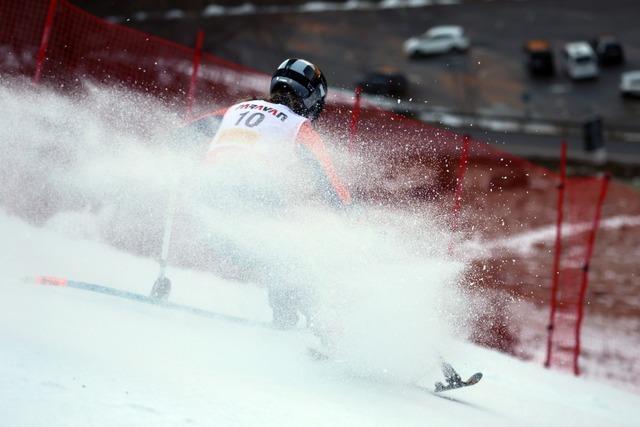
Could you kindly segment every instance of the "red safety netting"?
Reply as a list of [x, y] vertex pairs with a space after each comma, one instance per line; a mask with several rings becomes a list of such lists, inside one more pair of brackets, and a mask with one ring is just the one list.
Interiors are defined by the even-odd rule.
[[[594, 249], [595, 237], [601, 217], [601, 210], [609, 183], [609, 177], [604, 175], [601, 179], [587, 178], [567, 179], [563, 172], [558, 189], [557, 231], [554, 255], [554, 268], [555, 274], [552, 278], [552, 286], [547, 346], [546, 365], [571, 368], [577, 376], [580, 371], [578, 360], [581, 348], [581, 327], [584, 317], [584, 306], [589, 277], [590, 264]], [[565, 153], [563, 148], [563, 170]]]
[[[465, 150], [465, 136], [387, 111], [370, 107], [361, 109], [357, 133], [352, 142], [353, 150], [365, 152], [380, 160], [373, 165], [384, 170], [378, 173], [386, 179], [377, 181], [381, 188], [372, 187], [370, 180], [365, 181], [368, 186], [363, 192], [374, 192], [379, 198], [382, 194], [394, 199], [408, 198], [442, 202], [444, 209], [453, 208], [457, 201], [460, 205], [462, 229], [473, 227], [475, 231], [481, 231], [485, 237], [503, 237], [527, 229], [552, 223], [555, 216], [555, 196], [549, 190], [555, 188], [557, 174], [513, 155], [498, 150], [483, 142], [468, 138], [468, 145]], [[343, 110], [340, 128], [347, 129], [345, 115]], [[337, 114], [329, 114], [334, 121]]]
[[[51, 30], [48, 39], [40, 79], [42, 83], [65, 87], [69, 91], [79, 87], [81, 82], [88, 80], [104, 84], [120, 85], [156, 96], [178, 107], [185, 105], [193, 68], [194, 50], [190, 48], [118, 25], [108, 23], [62, 0], [58, 0], [54, 5]], [[0, 30], [0, 48], [3, 54], [0, 60], [1, 73], [33, 76], [36, 72], [36, 61], [46, 27], [49, 1], [30, 1], [24, 2], [0, 1], [0, 14], [3, 18], [3, 24]], [[196, 98], [196, 110], [210, 107], [214, 104], [223, 104], [239, 97], [248, 97], [264, 92], [267, 83], [266, 76], [208, 54], [203, 54], [201, 58], [201, 71], [195, 88]]]
[[4, 0], [0, 2], [0, 16], [2, 20], [0, 27], [0, 71], [5, 74], [33, 76], [35, 70], [36, 58], [48, 9], [49, 1], [30, 1], [20, 2]]
[[[483, 287], [510, 292], [538, 306], [547, 306], [551, 299], [554, 254], [553, 239], [556, 227], [559, 174], [498, 150], [483, 142], [397, 114], [370, 106], [361, 107], [336, 101], [329, 104], [319, 124], [320, 129], [340, 148], [362, 159], [356, 166], [346, 164], [354, 194], [358, 199], [398, 203], [422, 203], [437, 207], [451, 227], [468, 237], [484, 242], [482, 259], [474, 264], [474, 283], [482, 283]], [[34, 77], [40, 69], [39, 82], [67, 91], [81, 89], [83, 81], [88, 80], [110, 85], [122, 85], [154, 96], [193, 115], [253, 96], [261, 96], [267, 91], [269, 80], [266, 75], [206, 53], [99, 19], [63, 0], [53, 3], [47, 0], [0, 0], [0, 74]], [[557, 301], [558, 314], [570, 313], [570, 322], [558, 322], [557, 337], [570, 338], [568, 343], [558, 341], [558, 347], [575, 348], [580, 294], [584, 279], [584, 264], [588, 262], [590, 275], [608, 263], [618, 263], [638, 241], [607, 231], [603, 238], [618, 250], [593, 245], [591, 231], [599, 199], [602, 180], [570, 178], [565, 183]], [[632, 218], [640, 216], [640, 198], [637, 192], [613, 181], [603, 208], [603, 218]], [[609, 289], [605, 274], [596, 273], [589, 281], [596, 289]], [[626, 305], [631, 313], [640, 313], [640, 307]], [[591, 310], [598, 310], [598, 303], [594, 299]], [[44, 52], [43, 62], [38, 62], [39, 52]], [[592, 261], [585, 260], [592, 249]], [[480, 325], [481, 329], [492, 330], [490, 326]], [[52, 3], [54, 13], [47, 18]], [[633, 268], [621, 264], [617, 269]], [[565, 328], [571, 333], [562, 333], [559, 328]], [[197, 74], [193, 73], [197, 62], [199, 66]], [[471, 250], [460, 246], [459, 251]]]

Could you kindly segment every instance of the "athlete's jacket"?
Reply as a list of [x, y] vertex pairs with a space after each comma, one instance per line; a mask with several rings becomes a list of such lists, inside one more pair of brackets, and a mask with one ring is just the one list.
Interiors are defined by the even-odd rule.
[[350, 193], [338, 175], [322, 140], [308, 119], [295, 113], [287, 106], [260, 100], [253, 100], [236, 104], [226, 109], [211, 112], [194, 120], [188, 127], [209, 138], [206, 159], [208, 163], [215, 164], [219, 159], [234, 156], [241, 158], [249, 152], [263, 154], [266, 159], [271, 153], [286, 151], [293, 153], [302, 161], [309, 165], [310, 173], [315, 174], [315, 179], [325, 189], [332, 201], [341, 204], [348, 204], [351, 200]]

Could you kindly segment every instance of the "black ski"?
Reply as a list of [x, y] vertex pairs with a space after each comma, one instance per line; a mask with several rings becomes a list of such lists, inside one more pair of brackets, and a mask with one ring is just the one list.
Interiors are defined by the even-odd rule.
[[461, 376], [456, 372], [450, 364], [443, 362], [442, 365], [442, 370], [445, 377], [446, 385], [441, 382], [435, 382], [435, 392], [439, 392], [456, 389], [473, 385], [478, 383], [482, 378], [482, 373], [478, 372], [474, 374], [466, 380], [462, 380]]

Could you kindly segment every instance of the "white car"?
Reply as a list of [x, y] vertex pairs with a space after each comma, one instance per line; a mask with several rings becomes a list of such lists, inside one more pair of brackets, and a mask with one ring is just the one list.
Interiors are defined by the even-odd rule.
[[577, 80], [597, 78], [599, 74], [598, 63], [598, 59], [590, 44], [585, 41], [567, 43], [562, 50], [561, 60], [564, 70], [571, 79]]
[[470, 44], [469, 39], [465, 36], [463, 28], [459, 26], [437, 26], [431, 28], [423, 34], [406, 40], [403, 47], [406, 54], [410, 56], [429, 55], [444, 53], [452, 51], [464, 51], [468, 49]]
[[626, 72], [621, 75], [620, 86], [620, 92], [623, 97], [640, 97], [640, 69], [639, 70]]

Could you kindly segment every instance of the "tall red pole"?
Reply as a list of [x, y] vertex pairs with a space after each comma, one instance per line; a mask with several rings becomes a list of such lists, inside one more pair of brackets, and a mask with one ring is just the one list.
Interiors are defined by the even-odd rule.
[[350, 128], [348, 144], [348, 150], [351, 151], [357, 132], [357, 126], [360, 118], [361, 106], [361, 99], [362, 87], [358, 85], [355, 89], [355, 97], [354, 104], [351, 116]]
[[32, 82], [36, 85], [40, 83], [43, 65], [51, 36], [57, 3], [58, 0], [50, 0], [49, 6], [45, 21], [39, 49], [36, 60], [36, 67]]
[[[466, 172], [468, 161], [470, 144], [471, 140], [470, 136], [465, 134], [463, 137], [463, 142], [462, 151], [459, 158], [456, 179], [456, 187], [454, 197], [454, 201], [450, 218], [450, 229], [452, 233], [456, 231], [458, 224], [458, 218], [461, 205], [464, 179]], [[453, 255], [453, 239], [449, 241], [448, 250], [449, 256]]]
[[195, 98], [197, 81], [197, 76], [200, 66], [202, 54], [202, 49], [204, 38], [204, 30], [198, 30], [194, 52], [192, 70], [188, 92], [187, 97], [187, 118], [191, 117], [192, 110]]
[[602, 178], [601, 186], [599, 196], [597, 201], [596, 210], [591, 230], [590, 231], [585, 259], [582, 271], [582, 279], [578, 304], [578, 316], [575, 329], [576, 343], [573, 356], [573, 363], [574, 373], [576, 376], [580, 375], [578, 360], [581, 348], [581, 327], [584, 315], [584, 303], [588, 281], [590, 262], [594, 250], [596, 234], [600, 223], [602, 207], [606, 197], [610, 176], [609, 174], [605, 174]]
[[465, 177], [468, 163], [469, 151], [471, 139], [469, 135], [465, 134], [463, 137], [463, 145], [461, 154], [459, 158], [456, 179], [456, 186], [454, 200], [454, 204], [452, 209], [450, 227], [451, 231], [455, 231], [457, 229], [459, 212], [461, 207], [464, 177]]
[[563, 216], [563, 210], [566, 181], [566, 167], [567, 145], [564, 140], [561, 145], [560, 170], [560, 181], [558, 187], [556, 228], [555, 249], [554, 253], [552, 279], [550, 307], [550, 313], [547, 328], [548, 331], [546, 357], [544, 365], [547, 369], [550, 365], [552, 352], [552, 342], [557, 300], [557, 292], [559, 280], [560, 268], [561, 244]]

